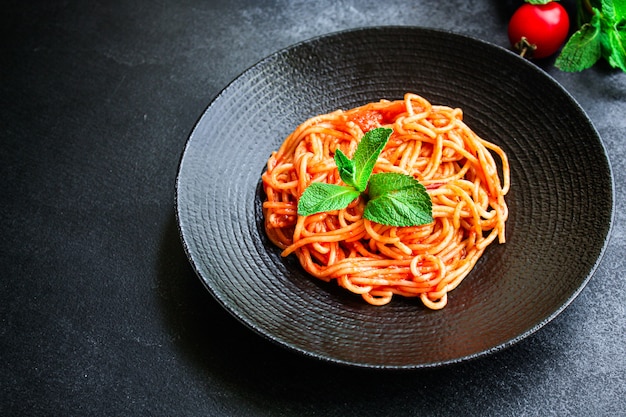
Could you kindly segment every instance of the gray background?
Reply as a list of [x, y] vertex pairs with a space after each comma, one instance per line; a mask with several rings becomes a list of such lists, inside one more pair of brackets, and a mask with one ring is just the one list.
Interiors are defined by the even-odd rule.
[[318, 35], [361, 26], [403, 25], [445, 29], [508, 47], [506, 24], [518, 2], [508, 1], [258, 1], [78, 1], [41, 0], [26, 2], [8, 1], [1, 12], [0, 105], [0, 415], [266, 415], [275, 416], [454, 415], [499, 416], [626, 415], [626, 321], [625, 246], [626, 75], [601, 64], [581, 73], [567, 74], [553, 68], [553, 58], [536, 63], [574, 95], [594, 123], [608, 152], [615, 178], [616, 212], [610, 243], [596, 274], [576, 300], [557, 318], [532, 336], [497, 354], [458, 365], [414, 372], [376, 372], [330, 365], [296, 355], [257, 336], [223, 311], [204, 289], [186, 259], [177, 233], [174, 210], [175, 175], [184, 144], [193, 126], [213, 97], [240, 73], [272, 52]]

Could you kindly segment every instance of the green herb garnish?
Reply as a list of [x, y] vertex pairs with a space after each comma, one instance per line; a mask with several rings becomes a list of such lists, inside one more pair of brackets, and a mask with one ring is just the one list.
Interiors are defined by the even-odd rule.
[[341, 179], [346, 185], [319, 183], [315, 182], [305, 189], [298, 203], [298, 214], [304, 216], [322, 212], [343, 209], [358, 197], [367, 191], [368, 200], [363, 215], [367, 219], [381, 224], [393, 226], [416, 226], [432, 222], [432, 202], [424, 186], [412, 176], [398, 173], [379, 173], [372, 175], [374, 165], [392, 133], [392, 128], [378, 128], [370, 131], [362, 138], [354, 154], [353, 159], [349, 159], [341, 150], [337, 149], [334, 157]]
[[611, 66], [626, 72], [626, 0], [578, 0], [578, 16], [580, 29], [572, 35], [562, 50], [555, 63], [556, 67], [564, 71], [574, 72], [583, 70], [591, 67], [601, 58], [606, 59]]
[[[365, 208], [364, 217], [379, 223], [396, 226], [414, 226], [432, 222], [432, 202], [424, 186], [412, 176], [396, 173], [379, 173], [372, 176], [369, 183], [369, 200]], [[385, 219], [380, 221], [375, 219]]]

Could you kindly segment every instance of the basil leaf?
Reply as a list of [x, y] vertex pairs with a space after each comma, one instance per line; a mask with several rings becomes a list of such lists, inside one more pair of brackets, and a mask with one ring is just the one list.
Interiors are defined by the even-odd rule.
[[341, 178], [348, 186], [356, 187], [356, 168], [355, 163], [351, 160], [339, 149], [337, 149], [334, 158]]
[[388, 128], [377, 128], [371, 130], [364, 135], [359, 144], [352, 159], [355, 165], [356, 171], [354, 187], [359, 191], [364, 191], [367, 187], [368, 181], [378, 157], [384, 148], [393, 130]]
[[432, 213], [432, 202], [424, 186], [412, 176], [396, 173], [379, 173], [371, 176], [369, 183], [369, 200], [365, 208], [363, 216], [371, 221], [390, 226], [416, 226], [433, 222]]
[[349, 187], [333, 184], [314, 182], [307, 187], [301, 196], [298, 202], [298, 214], [304, 216], [327, 211], [339, 210], [345, 208], [355, 199], [361, 194], [352, 187]]

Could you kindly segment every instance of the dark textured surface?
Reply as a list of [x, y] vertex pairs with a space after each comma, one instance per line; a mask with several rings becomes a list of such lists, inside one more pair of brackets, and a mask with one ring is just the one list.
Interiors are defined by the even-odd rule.
[[51, 1], [5, 2], [1, 16], [0, 94], [2, 135], [0, 150], [0, 415], [337, 415], [482, 415], [505, 416], [621, 415], [626, 408], [626, 307], [625, 263], [626, 157], [626, 75], [600, 65], [579, 74], [560, 73], [549, 60], [536, 63], [569, 91], [591, 118], [606, 147], [615, 177], [616, 217], [607, 251], [587, 287], [561, 315], [530, 337], [494, 355], [452, 366], [409, 372], [386, 372], [351, 369], [306, 358], [265, 340], [232, 318], [205, 290], [186, 258], [177, 231], [174, 208], [175, 178], [180, 157], [189, 133], [210, 101], [237, 75], [271, 53], [305, 39], [344, 29], [387, 24], [422, 26], [455, 31], [506, 47], [506, 22], [514, 7], [513, 1], [387, 1], [300, 2], [290, 1]]
[[[336, 362], [370, 367], [415, 368], [455, 362], [498, 350], [537, 330], [566, 306], [587, 281], [605, 247], [613, 213], [612, 179], [605, 151], [591, 122], [570, 95], [533, 65], [500, 48], [465, 37], [432, 30], [388, 27], [343, 32], [308, 41], [272, 56], [245, 72], [211, 104], [192, 134], [182, 160], [178, 183], [178, 211], [183, 239], [194, 266], [214, 296], [245, 324], [272, 340], [306, 354]], [[419, 301], [395, 299], [385, 307], [366, 306], [360, 297], [349, 296], [331, 285], [321, 285], [302, 272], [295, 259], [283, 260], [263, 234], [259, 177], [270, 153], [278, 148], [288, 133], [309, 117], [341, 108], [346, 109], [384, 98], [397, 101], [408, 91], [421, 94], [435, 104], [458, 106], [464, 110], [465, 121], [482, 137], [491, 140], [509, 153], [513, 188], [507, 199], [510, 209], [506, 246], [493, 245], [459, 288], [450, 294], [448, 307], [438, 313], [426, 310]], [[238, 147], [223, 139], [237, 137]], [[587, 216], [595, 208], [596, 216]]]

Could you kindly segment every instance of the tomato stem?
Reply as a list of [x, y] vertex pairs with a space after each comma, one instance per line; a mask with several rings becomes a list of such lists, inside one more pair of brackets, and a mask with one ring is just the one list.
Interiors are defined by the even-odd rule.
[[536, 44], [531, 44], [526, 37], [522, 36], [520, 40], [514, 45], [515, 49], [519, 52], [520, 56], [524, 58], [528, 53], [528, 58], [531, 58], [534, 52], [537, 48]]

